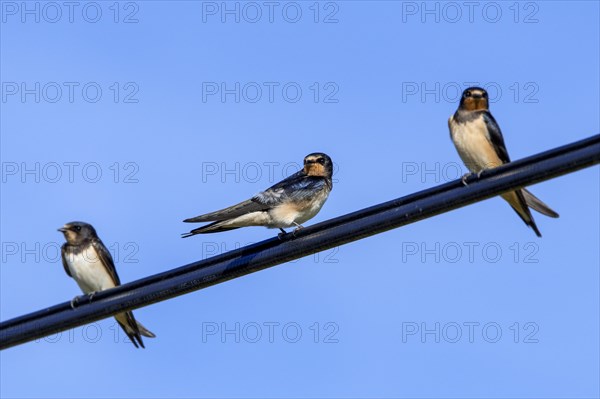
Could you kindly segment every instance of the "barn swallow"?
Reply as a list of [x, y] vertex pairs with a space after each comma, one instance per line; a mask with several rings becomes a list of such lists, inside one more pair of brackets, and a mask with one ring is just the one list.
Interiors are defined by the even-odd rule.
[[301, 228], [301, 224], [314, 217], [320, 210], [327, 199], [332, 188], [332, 181], [333, 165], [330, 157], [323, 153], [313, 153], [304, 157], [304, 168], [248, 200], [224, 209], [184, 220], [189, 223], [202, 222], [214, 222], [195, 229], [181, 236], [185, 238], [197, 234], [221, 232], [248, 226], [264, 226], [268, 228], [278, 228], [285, 234], [284, 228], [295, 226]]
[[[62, 263], [66, 273], [75, 280], [83, 292], [92, 296], [97, 292], [118, 286], [120, 283], [111, 254], [99, 238], [93, 226], [83, 222], [70, 222], [57, 230], [63, 233], [67, 242], [61, 246]], [[135, 320], [132, 312], [128, 311], [114, 316], [117, 321], [136, 348], [144, 346], [141, 336], [155, 338], [154, 334], [148, 330], [140, 323]]]
[[[488, 94], [484, 89], [477, 87], [470, 87], [463, 92], [458, 109], [448, 120], [451, 138], [465, 166], [473, 173], [480, 174], [483, 170], [497, 167], [511, 161], [505, 146], [504, 139], [499, 126], [489, 110]], [[541, 238], [541, 234], [530, 211], [529, 207], [549, 217], [557, 218], [559, 215], [525, 188], [521, 188], [501, 195], [510, 205], [527, 225], [533, 229], [537, 236]]]

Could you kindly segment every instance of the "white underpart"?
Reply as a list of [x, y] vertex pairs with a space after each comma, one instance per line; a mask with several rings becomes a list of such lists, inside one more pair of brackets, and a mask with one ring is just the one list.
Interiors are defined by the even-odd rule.
[[98, 256], [94, 248], [90, 245], [88, 249], [76, 254], [67, 252], [65, 255], [67, 265], [72, 276], [76, 281], [83, 293], [88, 294], [92, 292], [96, 292], [115, 287], [115, 285]]
[[277, 228], [282, 227], [291, 227], [297, 224], [301, 224], [309, 220], [318, 214], [328, 197], [329, 190], [323, 189], [316, 195], [314, 199], [307, 204], [308, 205], [300, 208], [292, 205], [281, 205], [272, 209], [270, 212], [272, 219], [273, 227]]
[[234, 227], [257, 226], [263, 226], [269, 223], [270, 219], [268, 213], [261, 211], [256, 211], [231, 219], [227, 221], [222, 224], [223, 227]]
[[281, 228], [294, 227], [298, 224], [301, 224], [312, 218], [320, 211], [328, 196], [329, 190], [324, 189], [312, 200], [301, 203], [287, 202], [274, 207], [267, 212], [262, 211], [252, 212], [232, 219], [222, 224], [223, 228], [224, 227], [265, 226], [269, 228]]
[[452, 139], [461, 158], [469, 170], [476, 173], [482, 170], [500, 166], [502, 162], [494, 151], [492, 143], [488, 139], [487, 128], [482, 117], [466, 123], [459, 124], [455, 122], [452, 116], [449, 122]]

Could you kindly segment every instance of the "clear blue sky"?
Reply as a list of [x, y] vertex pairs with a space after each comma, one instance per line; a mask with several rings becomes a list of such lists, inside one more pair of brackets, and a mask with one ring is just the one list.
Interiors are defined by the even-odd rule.
[[[336, 165], [335, 186], [326, 205], [311, 224], [440, 184], [464, 173], [447, 131], [447, 119], [456, 109], [459, 92], [471, 82], [487, 87], [492, 98], [491, 110], [501, 126], [513, 160], [599, 133], [599, 2], [475, 2], [471, 9], [462, 2], [315, 2], [235, 3], [178, 1], [74, 3], [1, 2], [1, 162], [1, 321], [72, 299], [80, 290], [64, 272], [57, 253], [63, 239], [56, 229], [71, 220], [91, 222], [115, 256], [121, 280], [127, 282], [240, 246], [272, 237], [278, 232], [257, 227], [181, 240], [190, 226], [180, 220], [239, 202], [295, 171], [306, 154], [317, 151], [329, 153]], [[496, 198], [333, 250], [135, 311], [136, 317], [158, 336], [136, 351], [110, 319], [0, 352], [2, 398], [199, 397], [599, 397], [599, 168], [595, 167], [531, 187], [532, 191], [561, 214], [560, 220], [534, 214], [544, 238], [537, 239], [503, 200]]]

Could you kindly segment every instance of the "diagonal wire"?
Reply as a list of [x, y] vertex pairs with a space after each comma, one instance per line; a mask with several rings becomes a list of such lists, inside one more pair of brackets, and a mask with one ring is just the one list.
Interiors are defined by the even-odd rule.
[[600, 134], [588, 138], [516, 161], [482, 173], [480, 177], [472, 175], [466, 178], [466, 187], [460, 179], [316, 224], [300, 230], [294, 235], [290, 233], [280, 238], [273, 238], [210, 258], [138, 280], [96, 294], [92, 302], [85, 296], [77, 308], [71, 309], [69, 301], [0, 323], [0, 349], [4, 349], [62, 331], [96, 321], [124, 311], [138, 308], [211, 286], [283, 263], [358, 240], [450, 211], [500, 194], [507, 191], [544, 181], [600, 163]]

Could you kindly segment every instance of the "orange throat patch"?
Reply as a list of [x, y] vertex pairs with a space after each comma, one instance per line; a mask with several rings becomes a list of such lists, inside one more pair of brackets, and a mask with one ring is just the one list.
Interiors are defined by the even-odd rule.
[[489, 109], [488, 108], [487, 98], [478, 98], [468, 97], [470, 98], [466, 98], [463, 102], [463, 109], [470, 111], [485, 110]]
[[315, 176], [326, 177], [327, 175], [324, 165], [317, 163], [310, 163], [305, 165], [304, 169], [305, 173], [309, 176]]

